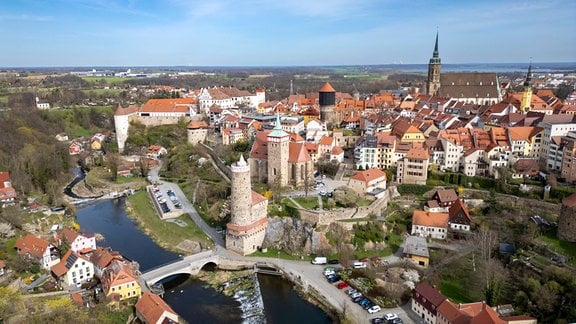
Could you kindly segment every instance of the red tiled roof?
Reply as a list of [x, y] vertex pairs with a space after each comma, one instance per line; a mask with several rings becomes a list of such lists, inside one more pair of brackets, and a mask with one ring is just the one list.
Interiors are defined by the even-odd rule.
[[295, 163], [309, 162], [311, 159], [306, 148], [306, 147], [305, 143], [296, 143], [292, 142], [290, 143], [289, 144], [289, 153], [288, 162]]
[[18, 238], [15, 244], [15, 248], [17, 248], [20, 254], [29, 254], [36, 257], [42, 257], [49, 245], [49, 242], [46, 241], [31, 234], [27, 234], [24, 238]]
[[267, 200], [267, 198], [254, 191], [252, 191], [251, 194], [252, 206], [256, 205], [262, 202], [263, 201]]
[[448, 226], [449, 214], [445, 213], [437, 213], [426, 211], [418, 210], [414, 210], [412, 220], [413, 225], [417, 225], [430, 227], [447, 228]]
[[4, 187], [4, 182], [10, 181], [10, 179], [9, 172], [3, 171], [1, 172], [0, 173], [0, 188]]
[[386, 181], [386, 173], [378, 168], [370, 168], [370, 169], [363, 171], [357, 171], [354, 175], [349, 178], [361, 181], [368, 183], [376, 179], [384, 178], [382, 179]]
[[206, 122], [202, 120], [198, 121], [199, 120], [194, 120], [190, 122], [187, 127], [189, 129], [199, 129], [208, 128], [208, 126]]
[[457, 200], [458, 196], [455, 190], [453, 189], [441, 189], [436, 192], [439, 202], [452, 202]]
[[441, 294], [438, 290], [428, 284], [424, 282], [422, 282], [418, 284], [414, 290], [414, 292], [419, 294], [419, 295], [423, 297], [437, 307], [445, 300], [447, 299], [446, 297]]
[[335, 92], [337, 91], [333, 88], [329, 82], [327, 82], [320, 88], [319, 92]]
[[576, 207], [576, 193], [574, 193], [567, 197], [566, 197], [562, 200], [562, 204], [569, 207]]
[[119, 105], [116, 111], [115, 110], [115, 115], [119, 115], [117, 116], [124, 115], [128, 115], [132, 114], [136, 112], [140, 109], [140, 107], [135, 105], [131, 105], [125, 108]]
[[135, 306], [136, 312], [142, 316], [141, 319], [147, 323], [158, 323], [162, 318], [164, 312], [168, 312], [173, 314], [177, 316], [175, 312], [163, 299], [156, 295], [147, 291], [142, 294], [142, 295], [138, 300]]

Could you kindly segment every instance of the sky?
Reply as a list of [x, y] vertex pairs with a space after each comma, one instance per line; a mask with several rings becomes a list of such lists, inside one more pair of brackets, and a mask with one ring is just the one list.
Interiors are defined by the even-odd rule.
[[0, 67], [144, 66], [294, 66], [404, 64], [427, 64], [433, 50], [435, 37], [438, 30], [440, 56], [444, 64], [533, 62], [576, 62], [576, 0], [525, 1], [521, 0], [217, 0], [3, 0], [0, 5]]

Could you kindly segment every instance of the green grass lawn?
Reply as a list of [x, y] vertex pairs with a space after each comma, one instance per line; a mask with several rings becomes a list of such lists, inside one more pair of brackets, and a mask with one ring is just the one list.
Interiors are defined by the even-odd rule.
[[571, 259], [568, 263], [572, 266], [576, 266], [576, 242], [570, 242], [559, 240], [556, 236], [556, 232], [549, 232], [544, 235], [540, 236], [537, 241], [546, 245], [553, 251], [557, 252], [566, 256]]
[[89, 76], [80, 77], [87, 82], [95, 83], [100, 82], [98, 81], [103, 80], [108, 83], [120, 83], [133, 78], [117, 77], [113, 76], [103, 77], [93, 76], [95, 77]]
[[293, 199], [300, 204], [303, 208], [308, 209], [315, 209], [319, 207], [318, 202], [318, 197], [315, 196], [311, 197], [297, 197]]
[[177, 218], [189, 226], [182, 227], [174, 223], [164, 221], [160, 219], [156, 212], [148, 195], [144, 190], [128, 198], [131, 209], [130, 216], [137, 219], [140, 227], [146, 234], [150, 236], [163, 247], [176, 251], [183, 252], [176, 249], [175, 246], [186, 239], [200, 242], [203, 247], [212, 247], [214, 244], [190, 218], [187, 213]]

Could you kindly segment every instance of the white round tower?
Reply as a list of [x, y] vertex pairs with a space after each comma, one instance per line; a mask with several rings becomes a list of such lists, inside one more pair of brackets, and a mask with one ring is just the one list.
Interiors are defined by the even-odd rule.
[[231, 184], [231, 224], [242, 226], [252, 223], [251, 210], [251, 191], [250, 170], [249, 166], [241, 153], [240, 160], [231, 166], [232, 175]]

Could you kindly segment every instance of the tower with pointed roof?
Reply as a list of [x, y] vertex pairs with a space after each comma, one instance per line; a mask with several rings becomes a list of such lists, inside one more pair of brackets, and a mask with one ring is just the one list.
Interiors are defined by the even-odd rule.
[[336, 92], [329, 82], [326, 82], [319, 91], [320, 118], [322, 122], [326, 122], [329, 125], [334, 123], [334, 111], [336, 99]]
[[230, 198], [231, 212], [231, 221], [227, 224], [226, 239], [226, 248], [243, 255], [251, 254], [261, 248], [265, 235], [268, 221], [267, 216], [267, 208], [268, 202], [266, 198], [251, 190], [250, 167], [241, 154], [240, 160], [231, 166], [232, 175], [231, 178], [231, 194]]
[[529, 112], [531, 108], [532, 90], [532, 80], [531, 63], [530, 63], [524, 84], [524, 90], [522, 95], [521, 106], [521, 110], [525, 113]]
[[277, 113], [275, 126], [273, 129], [268, 135], [267, 140], [268, 152], [268, 184], [283, 187], [287, 186], [288, 182], [288, 165], [289, 151], [290, 135], [282, 129], [279, 116]]
[[431, 95], [435, 95], [438, 91], [440, 87], [441, 60], [439, 56], [438, 43], [438, 31], [436, 35], [435, 45], [432, 58], [431, 56], [428, 66], [427, 89], [427, 94]]

